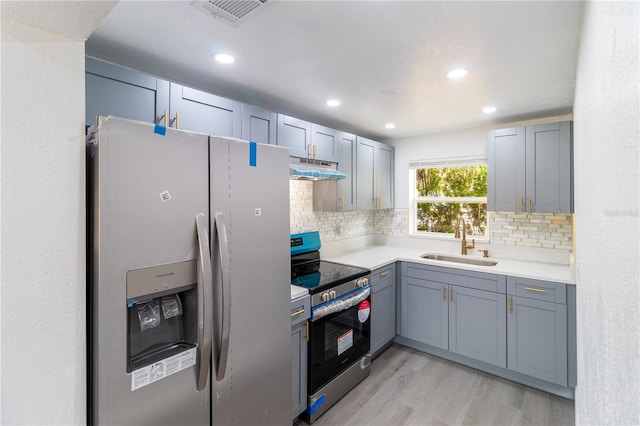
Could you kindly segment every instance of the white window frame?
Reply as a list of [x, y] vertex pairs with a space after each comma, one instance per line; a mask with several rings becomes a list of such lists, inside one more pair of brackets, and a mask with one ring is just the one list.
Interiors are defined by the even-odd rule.
[[[409, 234], [410, 236], [426, 238], [453, 240], [455, 239], [453, 234], [419, 231], [417, 229], [417, 221], [416, 217], [418, 209], [417, 205], [421, 202], [438, 203], [482, 203], [487, 204], [487, 197], [421, 197], [417, 195], [416, 183], [416, 170], [421, 169], [470, 166], [487, 164], [487, 159], [483, 156], [469, 156], [467, 157], [454, 157], [425, 160], [415, 160], [409, 162]], [[488, 241], [489, 237], [489, 221], [487, 216], [487, 223], [485, 229], [485, 236], [480, 237], [476, 236], [474, 238], [478, 241]]]

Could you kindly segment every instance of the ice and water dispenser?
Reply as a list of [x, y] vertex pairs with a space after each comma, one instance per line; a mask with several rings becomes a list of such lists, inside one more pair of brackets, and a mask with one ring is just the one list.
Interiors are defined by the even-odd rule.
[[127, 332], [127, 373], [133, 373], [148, 366], [161, 364], [162, 360], [176, 358], [176, 366], [181, 363], [194, 365], [195, 361], [195, 350], [190, 354], [194, 359], [185, 361], [179, 354], [189, 354], [189, 350], [197, 347], [198, 337], [198, 313], [196, 261], [185, 261], [128, 271], [126, 276], [127, 284], [127, 307], [128, 311]]

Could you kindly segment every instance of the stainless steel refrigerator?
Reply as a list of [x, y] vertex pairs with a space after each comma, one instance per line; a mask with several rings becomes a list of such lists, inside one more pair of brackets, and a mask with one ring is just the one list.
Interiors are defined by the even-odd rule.
[[89, 321], [89, 420], [94, 425], [281, 425], [291, 423], [290, 272], [288, 149], [187, 132], [109, 116], [99, 117], [90, 148], [89, 280], [88, 297]]

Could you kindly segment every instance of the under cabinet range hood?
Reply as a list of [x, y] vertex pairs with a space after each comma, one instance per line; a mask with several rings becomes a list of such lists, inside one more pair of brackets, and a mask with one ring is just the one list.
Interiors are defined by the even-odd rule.
[[311, 180], [315, 181], [320, 180], [332, 180], [345, 179], [347, 175], [337, 170], [337, 163], [319, 160], [291, 157], [290, 158], [290, 179], [295, 180]]

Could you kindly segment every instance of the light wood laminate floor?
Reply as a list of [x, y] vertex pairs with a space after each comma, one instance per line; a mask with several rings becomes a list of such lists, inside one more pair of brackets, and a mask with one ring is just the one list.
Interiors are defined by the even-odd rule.
[[574, 401], [556, 396], [433, 356], [395, 344], [373, 362], [370, 376], [361, 383], [315, 422], [313, 426], [362, 425], [372, 426], [428, 425], [446, 426], [459, 425], [574, 425]]

